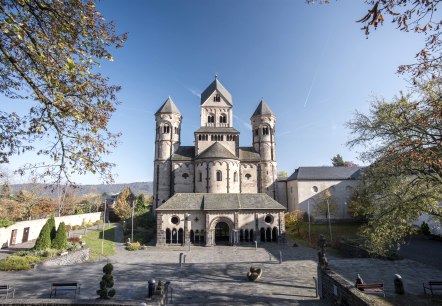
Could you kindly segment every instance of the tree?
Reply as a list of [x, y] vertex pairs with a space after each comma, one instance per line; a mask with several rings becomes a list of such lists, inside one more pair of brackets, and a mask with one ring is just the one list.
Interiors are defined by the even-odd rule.
[[[425, 36], [425, 44], [422, 49], [417, 52], [416, 56], [417, 62], [399, 66], [398, 73], [410, 73], [415, 79], [422, 76], [427, 75], [433, 78], [439, 77], [442, 63], [442, 57], [441, 53], [442, 45], [442, 21], [437, 11], [441, 4], [442, 0], [363, 0], [370, 8], [365, 16], [356, 21], [363, 24], [362, 29], [368, 37], [372, 28], [377, 29], [384, 24], [385, 19], [390, 19], [397, 27], [401, 32], [413, 32]], [[308, 4], [317, 2], [324, 3], [332, 2], [329, 0], [306, 0]]]
[[285, 213], [284, 218], [285, 216], [285, 224], [286, 228], [292, 230], [290, 231], [296, 232], [299, 236], [300, 234], [300, 229], [304, 222], [304, 212], [299, 210], [289, 212]]
[[1, 187], [0, 190], [0, 198], [9, 198], [11, 196], [12, 192], [10, 187], [8, 181], [5, 181]]
[[[32, 100], [28, 111], [23, 113], [0, 111], [0, 163], [9, 163], [9, 156], [26, 151], [35, 151], [39, 155], [47, 155], [52, 162], [24, 166], [18, 172], [22, 174], [27, 170], [58, 182], [64, 179], [71, 182], [71, 174], [99, 173], [105, 182], [113, 180], [110, 172], [112, 164], [103, 160], [103, 156], [110, 152], [110, 148], [116, 145], [117, 134], [110, 133], [107, 128], [110, 117], [115, 110], [117, 86], [109, 84], [108, 79], [98, 72], [101, 62], [105, 59], [112, 61], [112, 56], [107, 49], [111, 47], [120, 47], [127, 35], [115, 35], [114, 23], [106, 21], [96, 9], [92, 0], [73, 0], [59, 1], [43, 0], [39, 1], [1, 0], [0, 13], [0, 93], [11, 99], [10, 103], [20, 100]], [[37, 148], [36, 143], [48, 143], [47, 147]]]
[[146, 208], [146, 203], [145, 199], [144, 194], [140, 193], [136, 198], [136, 205], [135, 209], [137, 212], [142, 211]]
[[363, 228], [363, 232], [367, 239], [367, 246], [371, 251], [383, 254], [394, 248], [398, 248], [406, 236], [414, 231], [413, 223], [424, 213], [433, 216], [442, 217], [442, 208], [439, 204], [442, 187], [442, 79], [438, 79], [416, 84], [410, 92], [406, 94], [402, 93], [388, 102], [382, 99], [376, 99], [372, 103], [368, 116], [357, 112], [354, 119], [347, 124], [354, 136], [348, 143], [349, 147], [362, 146], [367, 150], [361, 154], [361, 158], [372, 165], [364, 169], [360, 186], [356, 189], [357, 195], [352, 203], [355, 213], [365, 217], [368, 221]]
[[331, 159], [332, 163], [333, 166], [336, 167], [341, 166], [345, 166], [345, 163], [342, 156], [339, 154], [338, 154]]
[[51, 247], [51, 228], [49, 223], [49, 219], [47, 221], [44, 226], [43, 226], [37, 239], [34, 248], [36, 250], [43, 250], [47, 249]]
[[287, 172], [283, 170], [279, 172], [278, 173], [278, 177], [288, 177]]
[[337, 204], [334, 198], [329, 190], [326, 190], [320, 194], [318, 199], [313, 205], [313, 212], [317, 217], [322, 216], [323, 216], [327, 219], [333, 215], [337, 214], [338, 209]]
[[57, 230], [55, 237], [52, 242], [51, 244], [52, 248], [56, 249], [61, 250], [65, 249], [67, 244], [67, 234], [64, 222], [61, 222]]
[[50, 234], [50, 238], [52, 242], [53, 238], [54, 240], [56, 235], [56, 231], [55, 220], [54, 215], [50, 215], [52, 216], [47, 220], [47, 223], [49, 228]]
[[357, 167], [358, 165], [351, 161], [344, 161], [342, 156], [339, 154], [338, 154], [331, 159], [333, 167]]
[[135, 200], [135, 196], [132, 192], [129, 187], [126, 187], [118, 196], [116, 200], [113, 208], [116, 215], [122, 220], [124, 220], [130, 218], [132, 213], [132, 206]]

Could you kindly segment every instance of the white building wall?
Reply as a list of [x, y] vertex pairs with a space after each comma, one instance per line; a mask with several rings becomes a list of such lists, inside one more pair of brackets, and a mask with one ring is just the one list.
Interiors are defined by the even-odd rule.
[[[337, 213], [331, 216], [333, 218], [348, 218], [352, 217], [348, 213], [347, 203], [352, 194], [353, 190], [359, 183], [357, 180], [343, 180], [339, 181], [333, 180], [318, 180], [316, 181], [294, 181], [297, 185], [297, 193], [298, 207], [295, 203], [295, 208], [307, 212], [308, 210], [308, 206], [310, 206], [310, 211], [313, 216], [313, 205], [319, 198], [321, 193], [327, 190], [330, 190], [332, 196], [335, 200], [338, 206]], [[291, 184], [287, 186], [293, 186]]]
[[[30, 228], [29, 230], [28, 241], [36, 239], [39, 235], [42, 228], [48, 219], [39, 219], [27, 221], [21, 221], [14, 224], [8, 227], [4, 228], [0, 228], [0, 240], [1, 248], [5, 248], [9, 246], [11, 237], [12, 230], [17, 230], [15, 244], [23, 243], [23, 237], [24, 229], [28, 227]], [[97, 212], [95, 213], [81, 214], [77, 215], [73, 215], [58, 217], [54, 217], [57, 229], [59, 225], [62, 221], [67, 225], [81, 225], [82, 223], [95, 222], [103, 217], [101, 212]]]

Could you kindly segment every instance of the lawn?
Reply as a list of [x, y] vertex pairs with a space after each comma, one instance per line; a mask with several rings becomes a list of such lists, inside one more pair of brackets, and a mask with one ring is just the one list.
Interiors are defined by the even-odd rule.
[[102, 229], [89, 229], [86, 234], [82, 235], [82, 239], [86, 244], [86, 246], [90, 248], [90, 260], [100, 259], [102, 251], [102, 242], [103, 244], [103, 256], [110, 256], [115, 254], [114, 232], [114, 225], [110, 225], [105, 227], [104, 234], [104, 241], [102, 238], [102, 233], [103, 235]]
[[330, 239], [330, 230], [328, 224], [311, 224], [310, 229], [310, 241], [309, 238], [309, 228], [308, 223], [303, 223], [300, 228], [299, 233], [295, 232], [289, 228], [287, 228], [288, 237], [293, 240], [300, 244], [316, 248], [317, 244], [320, 234], [323, 234], [329, 244], [333, 247], [339, 241], [343, 239], [346, 240], [355, 240], [360, 238], [357, 234], [360, 224], [356, 223], [331, 224], [331, 231], [332, 239]]

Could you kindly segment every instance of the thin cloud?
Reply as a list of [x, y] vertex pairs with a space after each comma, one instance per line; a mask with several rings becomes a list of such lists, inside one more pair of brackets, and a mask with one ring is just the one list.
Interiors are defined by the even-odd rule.
[[201, 98], [201, 95], [199, 90], [197, 90], [187, 87], [185, 87], [186, 89], [187, 90], [193, 95], [199, 98]]
[[233, 115], [234, 119], [237, 120], [244, 126], [249, 130], [251, 131], [252, 129], [252, 125], [248, 122], [243, 120], [239, 117], [235, 115]]

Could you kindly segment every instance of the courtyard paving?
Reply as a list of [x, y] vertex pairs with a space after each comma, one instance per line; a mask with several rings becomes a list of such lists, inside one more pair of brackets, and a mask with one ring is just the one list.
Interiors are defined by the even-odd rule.
[[[173, 304], [184, 305], [325, 305], [323, 301], [317, 300], [315, 286], [317, 251], [309, 248], [274, 244], [260, 244], [256, 250], [254, 245], [236, 247], [226, 246], [206, 247], [192, 246], [190, 250], [186, 247], [173, 246], [165, 247], [149, 247], [145, 250], [128, 253], [120, 242], [117, 246], [117, 254], [101, 261], [89, 262], [73, 266], [51, 267], [38, 267], [35, 271], [0, 272], [0, 284], [10, 284], [16, 287], [16, 298], [32, 299], [39, 298], [44, 299], [49, 297], [51, 282], [76, 281], [81, 283], [81, 292], [77, 299], [93, 300], [97, 297], [96, 292], [102, 276], [102, 266], [109, 261], [114, 265], [115, 288], [118, 292], [113, 300], [132, 301], [136, 305], [141, 302], [150, 303], [146, 300], [148, 279], [171, 281]], [[394, 261], [371, 259], [345, 259], [329, 256], [330, 267], [353, 284], [358, 272], [366, 282], [384, 282], [387, 297], [394, 297], [394, 274], [400, 274], [403, 278], [407, 294], [423, 296], [422, 283], [432, 279], [442, 279], [442, 271], [435, 267], [409, 259]], [[251, 265], [263, 268], [263, 277], [257, 282], [246, 281], [246, 275]], [[180, 266], [179, 261], [181, 252], [185, 257], [186, 263]], [[16, 249], [31, 247], [31, 243], [15, 246]], [[72, 298], [74, 294], [67, 292], [59, 297]], [[13, 250], [1, 250], [0, 254], [6, 254]], [[282, 263], [279, 263], [280, 251], [282, 255]]]

